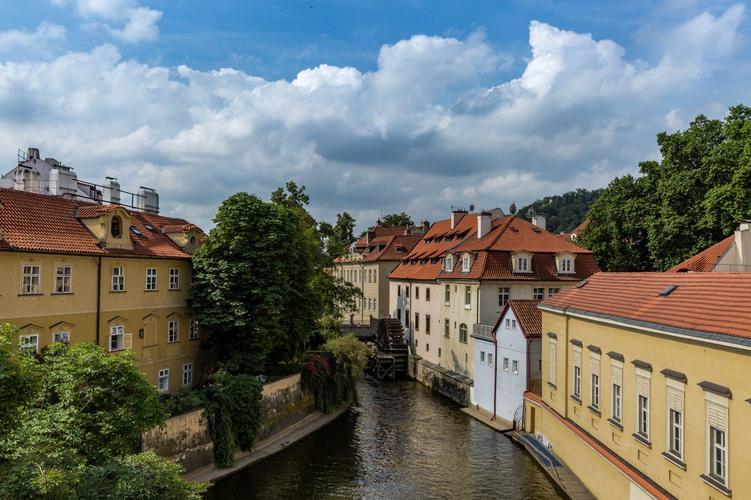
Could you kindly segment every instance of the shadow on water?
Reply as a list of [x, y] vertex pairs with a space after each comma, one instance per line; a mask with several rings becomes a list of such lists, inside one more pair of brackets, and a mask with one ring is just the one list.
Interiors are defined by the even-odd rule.
[[269, 498], [464, 498], [539, 499], [560, 498], [553, 485], [527, 454], [504, 436], [467, 416], [453, 403], [415, 382], [381, 383], [367, 379], [359, 384], [360, 404], [326, 427], [273, 456], [215, 484], [206, 495], [208, 499]]

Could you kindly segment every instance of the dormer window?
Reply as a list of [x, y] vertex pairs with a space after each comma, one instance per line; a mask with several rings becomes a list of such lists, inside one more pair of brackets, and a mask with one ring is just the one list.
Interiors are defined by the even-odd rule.
[[445, 265], [444, 270], [448, 272], [452, 272], [454, 265], [453, 259], [453, 255], [450, 254], [445, 257], [444, 263]]
[[122, 235], [122, 219], [118, 216], [113, 216], [111, 220], [111, 233], [112, 237], [116, 238], [120, 238]]
[[574, 262], [575, 256], [572, 254], [561, 254], [556, 256], [556, 266], [558, 274], [575, 274]]
[[464, 254], [462, 260], [462, 271], [465, 272], [469, 272], [471, 268], [471, 258], [469, 254]]
[[527, 253], [518, 253], [513, 255], [513, 271], [519, 273], [528, 273], [532, 272], [531, 267], [531, 255]]

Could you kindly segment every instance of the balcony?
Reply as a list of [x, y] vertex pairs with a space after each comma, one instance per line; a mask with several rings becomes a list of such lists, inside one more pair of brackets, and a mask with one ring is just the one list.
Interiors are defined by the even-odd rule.
[[472, 329], [472, 337], [479, 338], [491, 341], [493, 340], [493, 326], [475, 323]]

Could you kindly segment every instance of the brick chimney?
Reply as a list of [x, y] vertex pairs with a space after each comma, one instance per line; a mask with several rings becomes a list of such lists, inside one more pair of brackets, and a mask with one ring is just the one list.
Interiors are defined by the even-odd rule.
[[477, 215], [477, 237], [478, 239], [482, 238], [490, 232], [492, 219], [492, 213], [484, 211]]
[[465, 210], [453, 209], [452, 208], [451, 215], [451, 230], [452, 228], [453, 230], [460, 221], [467, 213]]

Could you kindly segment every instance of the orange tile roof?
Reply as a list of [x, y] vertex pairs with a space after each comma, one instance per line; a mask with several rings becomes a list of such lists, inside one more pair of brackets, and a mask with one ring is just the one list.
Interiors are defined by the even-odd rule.
[[731, 235], [726, 238], [691, 257], [677, 265], [667, 270], [668, 273], [689, 272], [711, 272], [719, 261], [732, 246], [735, 239], [735, 235]]
[[[365, 262], [402, 260], [414, 247], [421, 239], [423, 235], [394, 235], [383, 238], [377, 238], [374, 245], [372, 240], [370, 246], [371, 250], [368, 253], [362, 260]], [[380, 243], [383, 243], [383, 249], [379, 251]]]
[[[129, 255], [162, 258], [176, 258], [189, 259], [190, 255], [178, 247], [160, 228], [172, 226], [196, 227], [184, 220], [128, 210], [131, 220], [131, 226], [137, 229], [142, 235], [136, 235], [128, 229], [126, 233], [133, 243], [133, 250], [100, 248], [96, 237], [80, 222], [79, 218], [89, 218], [100, 212], [114, 210], [112, 207], [58, 197], [0, 188], [0, 250], [15, 250], [35, 252], [96, 255]], [[146, 224], [152, 225], [154, 231], [147, 229]]]
[[542, 300], [520, 299], [513, 299], [508, 301], [499, 315], [493, 330], [495, 336], [503, 318], [510, 308], [513, 312], [525, 337], [526, 338], [542, 337], [542, 328], [541, 311], [538, 307]]
[[375, 238], [398, 235], [403, 235], [409, 228], [406, 226], [385, 226], [377, 225], [369, 229], [366, 233], [355, 242], [355, 248], [364, 248], [368, 246], [368, 233], [372, 233], [371, 238]]
[[[751, 273], [597, 273], [590, 277], [583, 286], [566, 290], [544, 301], [540, 308], [573, 313], [578, 313], [595, 318], [609, 319], [636, 326], [710, 339], [719, 336], [727, 342], [729, 337], [744, 339], [742, 343], [751, 345], [751, 325]], [[672, 285], [678, 286], [665, 297], [659, 294]]]

